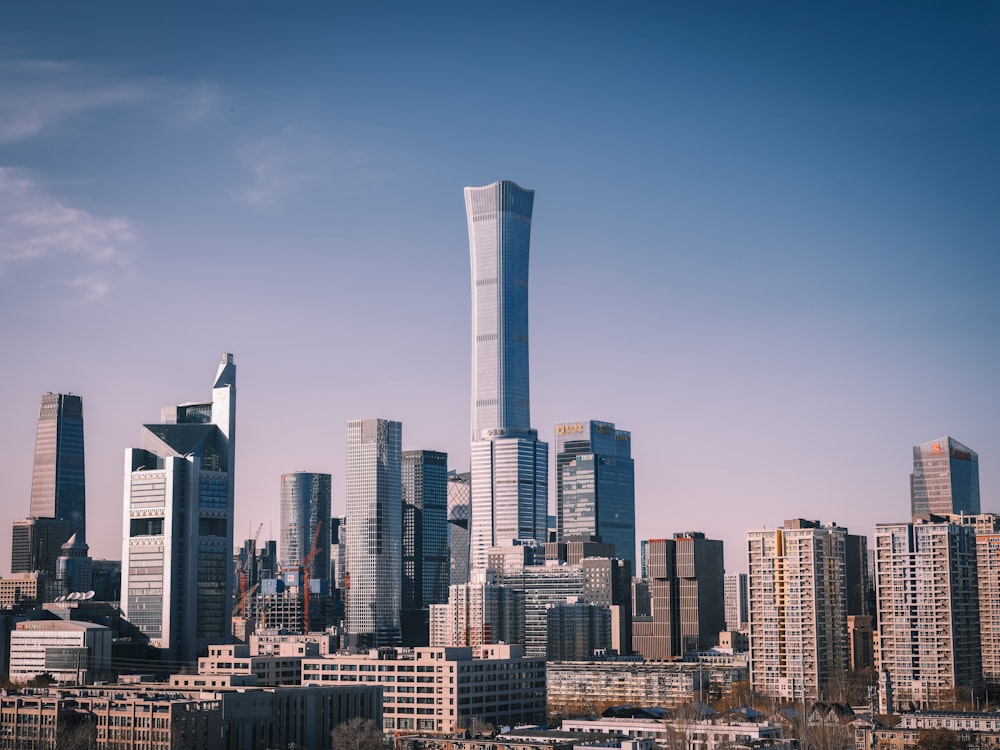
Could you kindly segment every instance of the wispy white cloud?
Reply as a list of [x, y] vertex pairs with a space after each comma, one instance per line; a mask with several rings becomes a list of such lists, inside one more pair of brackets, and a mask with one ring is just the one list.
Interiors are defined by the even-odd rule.
[[295, 126], [287, 126], [277, 133], [245, 142], [238, 148], [237, 157], [248, 174], [247, 184], [237, 193], [238, 200], [258, 208], [271, 208], [310, 184], [317, 178], [317, 171], [328, 158], [328, 148], [321, 140], [305, 135]]
[[128, 75], [86, 63], [43, 60], [0, 59], [0, 143], [11, 143], [30, 139], [81, 116], [116, 107], [151, 107], [163, 112], [167, 121], [187, 125], [203, 121], [220, 114], [226, 105], [226, 99], [219, 86], [210, 82], [188, 82], [165, 78]]
[[44, 260], [66, 260], [65, 269], [73, 278], [60, 282], [81, 292], [80, 302], [93, 301], [108, 294], [115, 280], [129, 273], [129, 249], [137, 239], [137, 233], [132, 223], [126, 219], [113, 217], [100, 217], [82, 209], [65, 206], [22, 170], [0, 166], [0, 283], [10, 270]]

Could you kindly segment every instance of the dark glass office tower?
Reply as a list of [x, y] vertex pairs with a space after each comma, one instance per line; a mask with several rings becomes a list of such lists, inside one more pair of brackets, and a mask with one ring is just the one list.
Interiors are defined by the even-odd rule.
[[978, 454], [949, 436], [944, 437], [913, 447], [913, 472], [910, 476], [911, 486], [911, 512], [913, 516], [932, 514], [938, 515], [959, 514], [975, 515], [980, 513]]
[[29, 518], [54, 518], [70, 522], [71, 534], [75, 533], [79, 541], [84, 541], [86, 523], [85, 500], [84, 440], [81, 396], [49, 393], [41, 397], [37, 430]]
[[430, 604], [447, 602], [449, 581], [448, 531], [448, 484], [447, 453], [427, 450], [413, 450], [402, 453], [402, 563], [401, 620], [403, 645], [428, 645], [428, 608]]
[[599, 537], [602, 542], [614, 544], [617, 556], [630, 562], [633, 570], [636, 566], [635, 549], [635, 520], [634, 467], [630, 449], [630, 432], [616, 429], [613, 423], [592, 421], [559, 423], [555, 427], [557, 524], [559, 539]]

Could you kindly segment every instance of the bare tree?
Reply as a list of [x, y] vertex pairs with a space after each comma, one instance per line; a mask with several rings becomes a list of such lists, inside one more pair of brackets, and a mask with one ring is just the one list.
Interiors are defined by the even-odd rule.
[[371, 719], [354, 718], [337, 724], [331, 732], [331, 741], [333, 750], [385, 750], [387, 744], [385, 736]]

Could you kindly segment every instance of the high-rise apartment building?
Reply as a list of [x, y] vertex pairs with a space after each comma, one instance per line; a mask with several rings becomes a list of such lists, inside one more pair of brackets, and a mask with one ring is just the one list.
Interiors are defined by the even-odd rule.
[[725, 610], [726, 629], [732, 631], [738, 631], [746, 629], [749, 619], [748, 579], [746, 573], [735, 572], [725, 574], [724, 582]]
[[833, 525], [821, 526], [818, 521], [787, 520], [782, 528], [755, 530], [747, 532], [750, 608], [750, 675], [752, 688], [765, 695], [799, 701], [819, 700], [831, 675], [846, 670], [849, 654], [847, 623], [845, 567], [846, 528]]
[[555, 424], [557, 525], [559, 540], [599, 537], [601, 541], [615, 545], [615, 556], [629, 561], [635, 570], [636, 562], [634, 468], [631, 456], [631, 437], [629, 432], [616, 429], [613, 423], [590, 420]]
[[1000, 514], [983, 513], [976, 516], [952, 515], [949, 520], [955, 523], [971, 526], [975, 529], [977, 565], [982, 670], [985, 690], [992, 695], [1000, 686]]
[[473, 567], [484, 568], [486, 549], [518, 538], [545, 542], [547, 525], [548, 447], [530, 426], [528, 308], [528, 258], [534, 193], [506, 180], [486, 186], [465, 189], [472, 276], [472, 345], [471, 554]]
[[[84, 445], [82, 399], [77, 395], [48, 393], [41, 397], [37, 427], [29, 518], [54, 518], [70, 522], [71, 534], [75, 533], [79, 541], [86, 541], [86, 527]], [[62, 545], [66, 538], [57, 542]]]
[[384, 419], [367, 419], [347, 422], [346, 509], [347, 578], [346, 583], [346, 630], [351, 645], [369, 647], [400, 644], [400, 622], [402, 565], [401, 545], [402, 533], [402, 476], [401, 423]]
[[189, 403], [162, 409], [160, 424], [143, 424], [139, 448], [126, 449], [125, 458], [121, 599], [123, 615], [173, 661], [193, 661], [201, 648], [230, 639], [233, 578], [232, 552], [233, 544], [236, 372], [232, 354], [225, 354], [218, 368], [210, 402]]
[[523, 593], [513, 588], [496, 584], [493, 570], [477, 570], [472, 573], [472, 580], [468, 583], [451, 586], [448, 603], [430, 605], [430, 646], [479, 646], [503, 642], [508, 643], [522, 643], [524, 635], [524, 600]]
[[433, 603], [442, 603], [448, 600], [449, 574], [447, 503], [448, 484], [447, 453], [427, 450], [403, 451], [402, 458], [402, 570], [401, 611], [402, 643], [407, 646], [428, 646], [428, 606]]
[[875, 530], [875, 565], [878, 630], [876, 657], [879, 669], [888, 673], [896, 703], [911, 701], [923, 708], [951, 704], [957, 690], [970, 691], [974, 695], [982, 689], [983, 677], [980, 635], [977, 552], [975, 528], [932, 516], [918, 519], [912, 523], [878, 524]]
[[980, 500], [978, 454], [949, 436], [944, 436], [935, 440], [913, 447], [913, 472], [910, 476], [911, 498], [911, 515], [980, 514]]

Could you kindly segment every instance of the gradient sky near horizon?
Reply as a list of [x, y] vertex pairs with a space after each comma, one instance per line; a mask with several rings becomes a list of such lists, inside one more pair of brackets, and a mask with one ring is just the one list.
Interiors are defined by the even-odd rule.
[[799, 516], [837, 522], [860, 534], [908, 517], [911, 446], [949, 433], [979, 453], [983, 510], [1000, 512], [1000, 7], [993, 3], [464, 3], [3, 3], [0, 27], [0, 572], [10, 570], [10, 522], [27, 515], [38, 399], [46, 391], [78, 393], [84, 400], [89, 539], [94, 557], [121, 557], [123, 454], [164, 405], [208, 399], [218, 358], [234, 351], [238, 370], [236, 538], [278, 536], [279, 474], [300, 469], [333, 473], [334, 513], [344, 512], [345, 421], [377, 416], [403, 421], [403, 447], [447, 450], [453, 469], [468, 469], [471, 293], [463, 187], [507, 178], [535, 191], [530, 287], [532, 422], [550, 442], [555, 421], [601, 418], [633, 433], [639, 539], [697, 530], [726, 542], [727, 569], [745, 570], [745, 531]]

